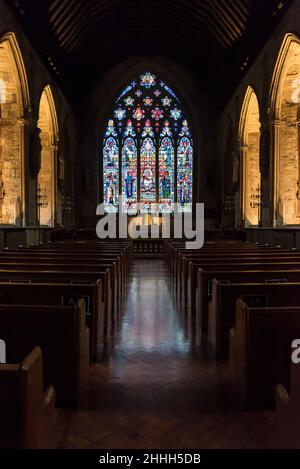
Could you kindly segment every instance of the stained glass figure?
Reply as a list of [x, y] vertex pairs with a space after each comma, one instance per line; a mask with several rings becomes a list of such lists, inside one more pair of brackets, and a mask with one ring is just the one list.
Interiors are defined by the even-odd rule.
[[124, 101], [125, 105], [129, 107], [131, 107], [134, 103], [135, 99], [130, 96], [128, 96]]
[[172, 101], [172, 99], [167, 96], [166, 96], [160, 101], [162, 101], [162, 105], [166, 107], [169, 107], [171, 105]]
[[151, 117], [157, 121], [163, 118], [163, 111], [157, 107], [156, 107], [152, 110]]
[[178, 202], [181, 206], [182, 210], [187, 211], [191, 210], [192, 196], [192, 175], [193, 153], [193, 149], [190, 138], [183, 137], [179, 142], [177, 154], [177, 194]]
[[177, 108], [173, 108], [175, 109], [172, 109], [170, 113], [172, 118], [176, 121], [181, 117], [181, 110]]
[[149, 89], [156, 84], [156, 76], [150, 73], [151, 72], [147, 72], [143, 75], [141, 75], [140, 80], [141, 78], [140, 84], [147, 89]]
[[110, 136], [105, 142], [104, 147], [104, 159], [103, 176], [104, 198], [103, 202], [106, 206], [106, 211], [111, 211], [115, 209], [118, 204], [119, 188], [119, 154], [118, 145], [116, 139]]
[[151, 97], [147, 96], [148, 97], [145, 97], [143, 101], [145, 106], [149, 107], [150, 106], [153, 104], [153, 99]]
[[138, 121], [139, 121], [144, 118], [145, 114], [145, 111], [138, 106], [134, 111], [133, 113], [133, 117]]
[[142, 143], [140, 155], [140, 200], [143, 205], [143, 210], [147, 211], [151, 209], [151, 204], [156, 202], [156, 152], [154, 142], [151, 138], [146, 138]]
[[123, 145], [122, 152], [122, 189], [123, 201], [125, 204], [129, 213], [136, 211], [137, 193], [137, 149], [136, 144], [133, 138], [129, 137], [125, 141]]
[[145, 123], [145, 126], [143, 130], [142, 137], [153, 137], [154, 135], [154, 133], [152, 127], [151, 122], [148, 118]]
[[180, 131], [179, 136], [183, 137], [184, 136], [190, 137], [191, 135], [189, 128], [189, 126], [187, 120], [184, 120], [182, 124], [182, 126]]
[[170, 137], [172, 136], [172, 130], [171, 132], [170, 124], [168, 120], [167, 119], [164, 123], [163, 129], [162, 130], [160, 134], [161, 137], [167, 136]]
[[133, 127], [132, 119], [131, 121], [130, 118], [127, 122], [127, 125], [124, 135], [126, 137], [130, 136], [135, 137], [136, 135], [136, 133]]
[[116, 118], [121, 121], [122, 120], [123, 120], [126, 115], [126, 110], [122, 109], [123, 108], [119, 108], [115, 110], [115, 114], [114, 112]]
[[115, 125], [113, 120], [109, 120], [107, 128], [105, 135], [105, 137], [113, 136], [116, 137], [117, 135], [116, 128], [115, 130]]
[[159, 206], [160, 212], [164, 212], [164, 213], [173, 211], [174, 191], [174, 147], [172, 142], [170, 138], [167, 137], [162, 140], [159, 150]]

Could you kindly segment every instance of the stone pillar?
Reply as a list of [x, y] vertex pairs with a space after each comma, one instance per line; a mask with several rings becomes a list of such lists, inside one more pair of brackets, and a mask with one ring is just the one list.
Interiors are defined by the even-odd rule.
[[279, 173], [278, 175], [279, 151], [279, 140], [280, 124], [280, 120], [275, 119], [270, 122], [271, 129], [270, 136], [270, 155], [272, 155], [272, 159], [270, 161], [270, 168], [272, 169], [270, 172], [270, 202], [272, 221], [272, 227], [282, 226], [283, 222], [280, 218], [279, 205], [280, 203], [278, 191], [278, 181]]
[[235, 188], [236, 200], [236, 226], [240, 228], [245, 228], [245, 205], [244, 182], [244, 167], [245, 153], [248, 147], [239, 140], [238, 152], [235, 152], [234, 163], [235, 168], [233, 172], [234, 172], [234, 176], [233, 180]]
[[272, 214], [271, 210], [272, 204], [272, 198], [270, 182], [270, 140], [270, 129], [267, 122], [262, 122], [260, 130], [260, 159], [261, 189], [261, 193], [260, 222], [260, 226], [267, 227], [272, 225]]
[[55, 134], [55, 143], [50, 146], [51, 151], [52, 155], [52, 179], [51, 183], [52, 189], [51, 200], [52, 208], [51, 212], [52, 212], [52, 224], [55, 228], [56, 225], [61, 226], [62, 222], [61, 217], [61, 191], [59, 190], [57, 182], [58, 178], [58, 166], [59, 144], [59, 136]]
[[32, 120], [31, 124], [27, 128], [28, 154], [27, 174], [28, 180], [28, 188], [27, 199], [27, 218], [29, 226], [37, 226], [38, 224], [37, 190], [37, 179], [38, 175], [41, 165], [41, 151], [42, 149], [40, 137], [41, 130], [37, 126], [37, 121]]
[[21, 168], [20, 166], [21, 178], [21, 197], [19, 203], [19, 218], [16, 222], [16, 224], [25, 227], [28, 223], [27, 191], [28, 183], [27, 161], [28, 149], [28, 130], [30, 127], [29, 117], [31, 110], [29, 109], [25, 111], [24, 116], [19, 116], [16, 123], [20, 126], [21, 144], [21, 153], [20, 160]]

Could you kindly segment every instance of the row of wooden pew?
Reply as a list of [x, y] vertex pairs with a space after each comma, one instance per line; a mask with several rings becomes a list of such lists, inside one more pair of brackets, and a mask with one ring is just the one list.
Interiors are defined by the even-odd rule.
[[[293, 340], [300, 338], [300, 255], [298, 251], [275, 246], [263, 245], [238, 241], [214, 241], [205, 243], [201, 250], [186, 250], [184, 242], [166, 242], [166, 249], [168, 264], [175, 292], [181, 305], [186, 305], [186, 312], [196, 331], [200, 331], [203, 337], [207, 339], [208, 348], [218, 359], [229, 360], [229, 377], [230, 385], [235, 397], [243, 408], [271, 408], [277, 405], [277, 444], [281, 446], [296, 445], [300, 443], [300, 432], [297, 428], [296, 420], [300, 418], [300, 365], [293, 365], [291, 358]], [[290, 429], [287, 437], [288, 425]], [[288, 398], [290, 392], [292, 397]]]
[[15, 250], [5, 250], [0, 253], [0, 339], [5, 342], [6, 364], [0, 364], [0, 447], [38, 448], [55, 446], [55, 433], [53, 425], [56, 420], [56, 408], [63, 407], [78, 408], [87, 383], [90, 361], [98, 361], [120, 320], [120, 302], [126, 292], [126, 285], [132, 253], [132, 243], [127, 241], [85, 241], [68, 240], [44, 244], [27, 248], [20, 247]]

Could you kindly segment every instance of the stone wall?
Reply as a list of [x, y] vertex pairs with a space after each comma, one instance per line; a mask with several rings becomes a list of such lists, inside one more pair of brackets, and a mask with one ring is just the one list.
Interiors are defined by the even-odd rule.
[[[44, 224], [61, 225], [63, 221], [70, 226], [74, 225], [76, 220], [75, 207], [75, 185], [74, 181], [78, 158], [77, 119], [70, 105], [52, 76], [33, 49], [15, 18], [6, 6], [4, 1], [0, 0], [0, 43], [7, 37], [17, 53], [18, 71], [22, 70], [21, 77], [15, 72], [11, 73], [13, 66], [12, 57], [5, 57], [5, 50], [0, 47], [0, 78], [4, 78], [5, 85], [0, 83], [0, 93], [6, 86], [7, 104], [0, 105], [1, 109], [0, 138], [1, 145], [0, 190], [0, 217], [3, 225], [0, 229], [10, 230], [10, 224], [28, 229], [38, 226], [37, 191], [37, 177], [41, 162], [39, 154], [39, 140], [36, 136], [36, 131], [38, 124], [43, 125], [39, 118], [40, 99], [46, 86], [51, 89], [57, 118], [57, 131], [55, 137], [55, 146], [52, 150], [54, 159], [52, 167], [54, 180], [53, 187], [53, 214], [45, 213]], [[64, 181], [58, 178], [62, 167], [66, 168], [65, 172], [69, 179], [65, 189]], [[18, 101], [18, 97], [21, 92], [27, 94], [22, 107]], [[42, 131], [42, 144], [49, 137]], [[5, 193], [5, 197], [1, 199], [2, 183]], [[67, 198], [69, 207], [64, 206]], [[69, 209], [71, 203], [73, 209]], [[47, 142], [47, 152], [49, 147]]]
[[[293, 80], [298, 77], [300, 63], [297, 53], [291, 49], [290, 61], [283, 61], [286, 51], [284, 44], [289, 44], [291, 33], [300, 38], [300, 1], [296, 0], [288, 11], [270, 39], [244, 77], [233, 95], [220, 114], [218, 121], [218, 153], [223, 174], [228, 176], [228, 167], [232, 167], [230, 182], [222, 180], [221, 184], [222, 190], [221, 194], [223, 210], [226, 196], [234, 195], [236, 204], [235, 217], [235, 226], [243, 226], [242, 199], [243, 188], [241, 183], [242, 153], [238, 138], [241, 112], [245, 96], [249, 85], [253, 88], [258, 98], [260, 117], [260, 161], [261, 183], [261, 226], [277, 226], [298, 223], [299, 219], [296, 196], [297, 190], [299, 149], [298, 129], [296, 124], [299, 119], [299, 104], [292, 103], [292, 93], [298, 92], [292, 86]], [[232, 146], [229, 157], [226, 151], [226, 144], [230, 125], [233, 133]], [[281, 76], [285, 77], [281, 82], [275, 71], [281, 68]], [[285, 199], [285, 210], [283, 206], [282, 199]]]

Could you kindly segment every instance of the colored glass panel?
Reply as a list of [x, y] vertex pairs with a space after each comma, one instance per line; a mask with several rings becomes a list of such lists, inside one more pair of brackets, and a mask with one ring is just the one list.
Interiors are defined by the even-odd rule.
[[192, 144], [190, 139], [184, 136], [179, 142], [177, 154], [177, 198], [182, 210], [187, 211], [191, 210], [192, 196], [192, 179], [193, 157], [193, 149]]
[[110, 136], [105, 142], [103, 155], [104, 159], [103, 175], [104, 197], [103, 201], [106, 206], [106, 211], [110, 211], [115, 210], [118, 204], [119, 188], [119, 156], [118, 145], [116, 139]]
[[127, 138], [124, 143], [122, 150], [122, 189], [123, 201], [125, 202], [128, 212], [136, 212], [137, 192], [137, 148], [134, 139], [130, 138]]
[[161, 143], [159, 151], [159, 206], [160, 212], [170, 212], [173, 210], [174, 194], [174, 149], [172, 141], [168, 138], [164, 138]]
[[143, 205], [143, 210], [150, 210], [151, 204], [156, 202], [156, 153], [154, 143], [151, 138], [146, 138], [143, 142], [141, 147], [140, 162], [140, 201]]

